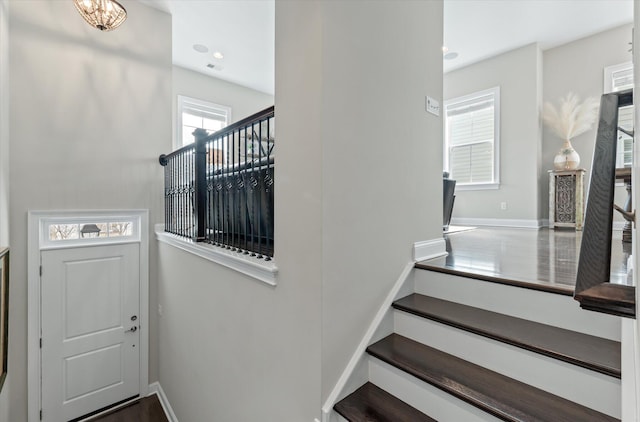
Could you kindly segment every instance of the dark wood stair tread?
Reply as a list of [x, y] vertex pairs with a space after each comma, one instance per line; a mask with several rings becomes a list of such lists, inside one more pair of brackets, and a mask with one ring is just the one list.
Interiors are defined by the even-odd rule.
[[528, 280], [521, 276], [511, 276], [494, 274], [492, 271], [487, 271], [477, 268], [472, 268], [462, 269], [459, 267], [453, 267], [443, 264], [443, 258], [437, 258], [418, 262], [415, 264], [415, 268], [430, 271], [458, 276], [465, 278], [473, 279], [511, 286], [525, 288], [555, 294], [569, 296], [573, 296], [574, 287], [569, 285], [555, 284], [547, 282], [542, 282], [538, 280]]
[[336, 404], [333, 408], [347, 420], [353, 422], [436, 422], [436, 421], [392, 395], [371, 383], [367, 382], [354, 392]]
[[396, 334], [392, 334], [367, 348], [369, 354], [414, 376], [505, 421], [538, 421], [561, 422], [617, 421], [617, 419], [497, 373], [482, 367]]
[[393, 303], [394, 308], [515, 346], [618, 378], [621, 378], [621, 347], [619, 342], [572, 331], [473, 307], [418, 294], [412, 294]]
[[575, 294], [574, 298], [580, 302], [580, 306], [584, 309], [625, 317], [634, 318], [636, 317], [635, 295], [636, 297], [635, 286], [631, 286], [616, 284], [605, 282]]

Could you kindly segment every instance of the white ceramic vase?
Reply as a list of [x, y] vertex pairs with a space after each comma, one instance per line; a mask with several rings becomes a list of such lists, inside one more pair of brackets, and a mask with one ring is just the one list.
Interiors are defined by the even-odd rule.
[[579, 167], [580, 162], [580, 158], [579, 154], [575, 151], [571, 144], [569, 139], [566, 139], [562, 147], [554, 159], [554, 166], [556, 170], [573, 170]]

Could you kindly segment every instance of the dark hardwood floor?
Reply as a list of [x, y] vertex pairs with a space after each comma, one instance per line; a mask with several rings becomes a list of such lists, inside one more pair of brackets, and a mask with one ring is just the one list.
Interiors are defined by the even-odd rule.
[[[567, 295], [572, 294], [575, 284], [582, 232], [561, 229], [551, 230], [547, 228], [539, 229], [478, 228], [444, 235], [447, 246], [448, 256], [420, 262], [417, 267], [455, 274], [473, 275], [477, 278], [500, 282], [507, 282], [542, 290], [548, 290]], [[612, 244], [611, 283], [627, 284], [627, 259], [631, 251], [631, 244], [622, 242], [622, 233], [614, 230]]]
[[155, 394], [141, 399], [135, 403], [119, 409], [105, 415], [99, 416], [90, 420], [90, 422], [168, 422], [168, 420], [157, 396]]

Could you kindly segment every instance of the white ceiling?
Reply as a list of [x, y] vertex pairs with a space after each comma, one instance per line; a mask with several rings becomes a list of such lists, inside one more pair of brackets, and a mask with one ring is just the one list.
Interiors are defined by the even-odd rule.
[[633, 0], [445, 0], [444, 15], [444, 42], [448, 49], [459, 54], [458, 58], [444, 61], [445, 71], [452, 70], [537, 41], [544, 50], [633, 21]]
[[[543, 50], [633, 21], [633, 0], [445, 0], [444, 15], [444, 41], [449, 50], [458, 53], [458, 58], [443, 62], [446, 72], [537, 41]], [[143, 3], [171, 13], [173, 17], [173, 60], [174, 64], [264, 92], [274, 94], [275, 0], [138, 0]], [[210, 51], [205, 54], [195, 52], [193, 44], [204, 44]], [[216, 51], [222, 52], [225, 59], [217, 60], [211, 55]], [[214, 70], [206, 68], [207, 63], [215, 64]]]
[[[171, 14], [173, 22], [173, 64], [255, 89], [262, 92], [273, 94], [274, 86], [275, 0], [138, 0], [143, 3]], [[193, 49], [193, 44], [202, 44], [210, 50], [207, 54], [199, 53]], [[213, 57], [215, 51], [224, 53], [224, 58], [220, 60]], [[209, 63], [216, 65], [213, 69], [206, 68]]]

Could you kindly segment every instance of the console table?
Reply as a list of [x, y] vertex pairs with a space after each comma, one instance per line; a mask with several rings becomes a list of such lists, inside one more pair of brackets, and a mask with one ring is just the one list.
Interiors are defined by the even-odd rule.
[[573, 170], [553, 170], [549, 171], [549, 224], [550, 228], [563, 227], [570, 227], [576, 230], [582, 230], [584, 219], [584, 181], [585, 169], [577, 169]]

